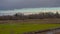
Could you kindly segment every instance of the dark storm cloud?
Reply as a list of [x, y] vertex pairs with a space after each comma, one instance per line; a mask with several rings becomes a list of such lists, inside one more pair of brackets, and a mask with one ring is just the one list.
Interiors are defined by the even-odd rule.
[[28, 8], [32, 8], [45, 7], [60, 7], [60, 0], [0, 0], [0, 10], [6, 10], [15, 9]]

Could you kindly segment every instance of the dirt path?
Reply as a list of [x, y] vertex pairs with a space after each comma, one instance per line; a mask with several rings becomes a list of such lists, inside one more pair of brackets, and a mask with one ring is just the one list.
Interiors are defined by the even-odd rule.
[[53, 23], [51, 24], [60, 24], [60, 19], [29, 19], [27, 20], [3, 20], [5, 21], [1, 20], [0, 19], [0, 24], [7, 23], [38, 23], [36, 24], [41, 23], [39, 24], [43, 23], [41, 24], [47, 24], [45, 23], [49, 24]]

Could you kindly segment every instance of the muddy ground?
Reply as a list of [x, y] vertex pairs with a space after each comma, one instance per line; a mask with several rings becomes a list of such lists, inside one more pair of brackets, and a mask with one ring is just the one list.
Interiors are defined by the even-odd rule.
[[60, 25], [60, 19], [27, 19], [25, 20], [0, 20], [0, 24], [9, 23], [39, 23], [42, 24], [40, 23], [44, 24], [48, 23], [57, 24], [59, 23]]

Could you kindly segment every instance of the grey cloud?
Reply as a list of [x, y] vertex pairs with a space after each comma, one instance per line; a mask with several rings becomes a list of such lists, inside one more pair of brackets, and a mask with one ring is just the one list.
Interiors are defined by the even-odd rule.
[[0, 10], [6, 10], [15, 9], [28, 8], [33, 8], [46, 7], [60, 7], [60, 0], [0, 0]]

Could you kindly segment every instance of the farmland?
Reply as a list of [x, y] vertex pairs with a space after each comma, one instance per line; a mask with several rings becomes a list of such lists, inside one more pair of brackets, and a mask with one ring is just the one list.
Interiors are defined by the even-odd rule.
[[[2, 20], [0, 21], [0, 34], [23, 34], [24, 32], [31, 32], [31, 31], [46, 30], [46, 29], [57, 28], [60, 27], [59, 21], [60, 19], [34, 19], [32, 20], [31, 18], [30, 20], [5, 20], [3, 21]], [[51, 22], [53, 22], [52, 24]], [[52, 21], [53, 20], [53, 21]], [[55, 23], [54, 22], [55, 22]]]

